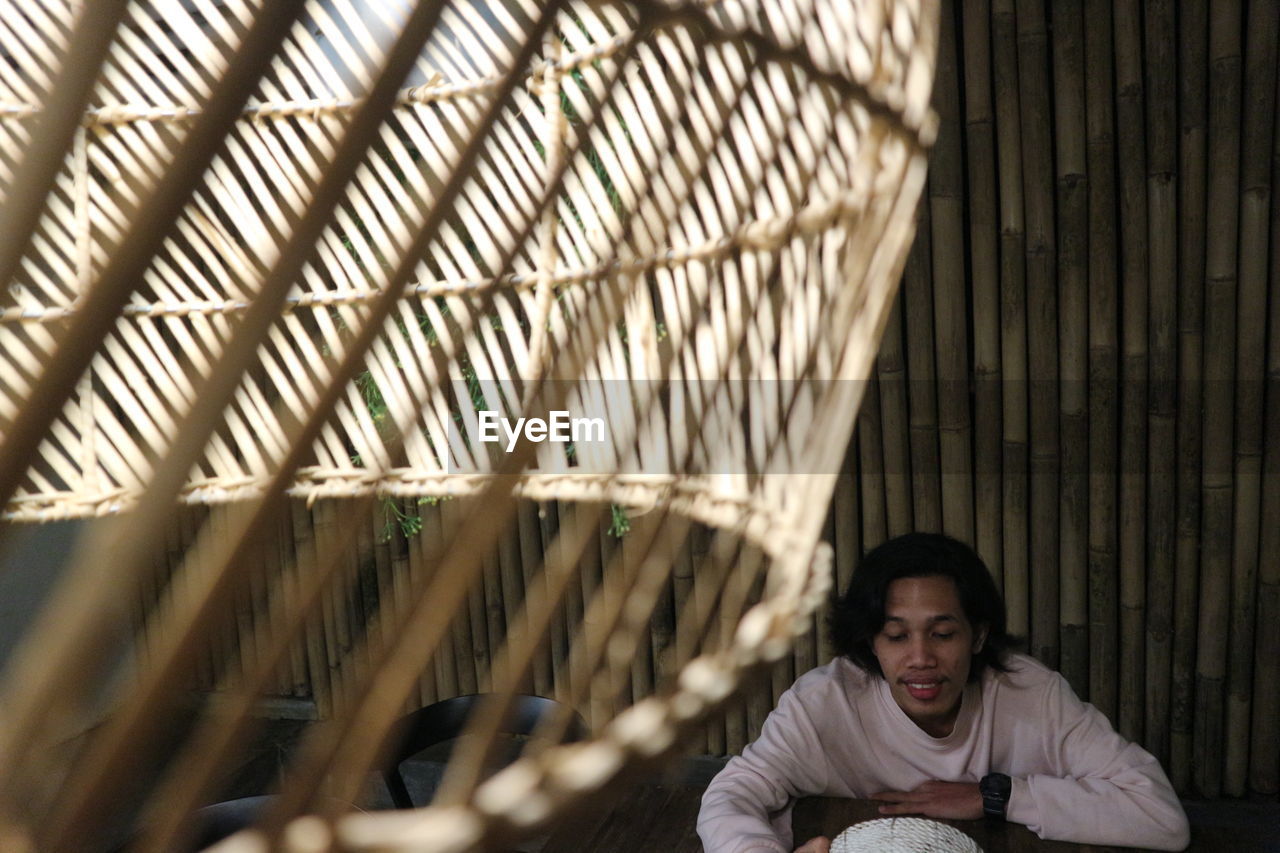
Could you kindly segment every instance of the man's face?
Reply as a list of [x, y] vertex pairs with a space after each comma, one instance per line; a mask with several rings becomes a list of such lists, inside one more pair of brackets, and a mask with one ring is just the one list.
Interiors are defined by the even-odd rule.
[[943, 737], [952, 732], [970, 670], [972, 655], [980, 649], [986, 635], [986, 625], [975, 630], [966, 619], [954, 581], [945, 576], [895, 579], [888, 587], [885, 624], [873, 641], [873, 649], [896, 702], [917, 726], [933, 737]]

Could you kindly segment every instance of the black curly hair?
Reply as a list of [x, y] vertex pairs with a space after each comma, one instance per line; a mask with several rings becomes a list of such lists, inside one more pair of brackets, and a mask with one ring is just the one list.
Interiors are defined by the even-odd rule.
[[904, 578], [947, 577], [954, 581], [966, 619], [976, 630], [985, 624], [988, 633], [980, 651], [974, 654], [968, 680], [976, 682], [987, 667], [1002, 672], [1007, 671], [1003, 656], [1020, 642], [1007, 632], [1005, 603], [984, 562], [968, 545], [943, 534], [915, 532], [890, 539], [868, 553], [855, 571], [847, 590], [835, 603], [830, 619], [831, 636], [836, 650], [867, 672], [884, 677], [872, 645], [874, 638], [883, 628], [888, 587], [893, 581]]

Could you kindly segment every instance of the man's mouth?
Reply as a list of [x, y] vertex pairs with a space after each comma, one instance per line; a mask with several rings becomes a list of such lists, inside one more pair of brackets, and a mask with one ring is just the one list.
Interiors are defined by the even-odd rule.
[[914, 700], [927, 702], [934, 700], [940, 695], [942, 686], [940, 681], [934, 680], [904, 680], [904, 684], [909, 694]]

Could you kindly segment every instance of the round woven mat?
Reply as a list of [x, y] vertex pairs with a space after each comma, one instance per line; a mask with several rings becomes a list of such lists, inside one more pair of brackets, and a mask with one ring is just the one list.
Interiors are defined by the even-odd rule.
[[950, 826], [930, 820], [918, 818], [886, 818], [855, 824], [844, 831], [832, 841], [831, 853], [982, 853], [981, 849], [972, 838]]

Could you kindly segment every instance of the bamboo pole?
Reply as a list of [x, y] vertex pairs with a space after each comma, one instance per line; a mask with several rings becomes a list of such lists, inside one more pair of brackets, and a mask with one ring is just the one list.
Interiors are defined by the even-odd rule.
[[940, 120], [938, 137], [932, 150], [928, 188], [932, 238], [932, 265], [937, 393], [937, 413], [941, 500], [941, 530], [968, 543], [974, 543], [973, 475], [971, 450], [972, 434], [969, 401], [969, 370], [965, 271], [964, 176], [960, 106], [961, 85], [957, 59], [956, 0], [942, 2], [938, 60], [933, 103]]
[[855, 436], [859, 455], [858, 476], [862, 510], [862, 539], [865, 547], [869, 549], [887, 538], [886, 497], [886, 478], [880, 405], [879, 382], [875, 376], [868, 380], [866, 392], [859, 412]]
[[[578, 530], [577, 524], [586, 524], [585, 519], [595, 518], [591, 526], [592, 532], [584, 546], [584, 555], [574, 562], [578, 568], [576, 574], [568, 583], [561, 597], [561, 604], [568, 637], [572, 638], [583, 622], [584, 610], [589, 600], [583, 597], [583, 586], [580, 576], [582, 564], [591, 559], [598, 559], [599, 551], [595, 540], [599, 533], [598, 516], [600, 508], [596, 506], [585, 506], [574, 501], [564, 501], [558, 506], [561, 529]], [[560, 559], [567, 559], [563, 551], [568, 545], [558, 535], [554, 543], [555, 547], [562, 549]], [[574, 709], [586, 716], [590, 711], [585, 705]]]
[[1058, 528], [1059, 489], [1057, 312], [1054, 278], [1056, 252], [1053, 213], [1053, 183], [1046, 26], [1043, 5], [1022, 3], [1017, 7], [1016, 24], [1026, 240], [1026, 286], [1030, 464], [1030, 588], [1031, 600], [1030, 647], [1033, 654], [1052, 667], [1058, 666], [1059, 605]]
[[1028, 519], [1027, 323], [1024, 216], [1016, 28], [1013, 0], [992, 0], [992, 45], [1001, 226], [1000, 259], [1002, 407], [1002, 541], [1003, 589], [1009, 616], [1009, 631], [1024, 637], [1029, 630]]
[[1116, 480], [1115, 476], [1118, 374], [1115, 148], [1112, 90], [1112, 21], [1110, 0], [1086, 0], [1085, 21], [1086, 120], [1088, 141], [1087, 162], [1089, 194], [1089, 309], [1088, 313], [1089, 383], [1088, 496], [1089, 700], [1114, 722], [1117, 717], [1118, 657]]
[[[526, 596], [533, 582], [533, 573], [539, 563], [542, 546], [538, 520], [538, 504], [528, 500], [521, 500], [517, 508], [517, 524], [519, 543], [520, 564]], [[554, 693], [555, 687], [552, 678], [548, 645], [547, 649], [535, 657], [533, 665], [533, 688], [536, 694], [542, 696], [550, 696]], [[584, 576], [584, 584], [588, 580]]]
[[[491, 653], [486, 605], [484, 570], [486, 563], [485, 557], [481, 556], [481, 569], [468, 591], [465, 608], [467, 619], [470, 642], [467, 651], [475, 676], [475, 691], [483, 693], [492, 692], [492, 683], [489, 668]], [[473, 511], [474, 504], [470, 498], [463, 498], [456, 501], [458, 523]]]
[[[352, 673], [348, 666], [348, 654], [353, 642], [346, 604], [345, 590], [339, 585], [331, 585], [322, 596], [325, 628], [325, 643], [334, 695], [336, 704], [344, 706], [350, 701], [350, 686]], [[314, 562], [307, 565], [306, 570], [312, 572], [317, 571], [321, 560], [331, 553], [340, 537], [337, 528], [336, 502], [332, 500], [320, 500], [312, 507], [312, 522], [316, 545]]]
[[897, 299], [891, 309], [876, 361], [878, 398], [879, 429], [874, 433], [879, 437], [882, 450], [880, 460], [883, 470], [883, 497], [887, 536], [897, 536], [913, 530], [912, 487], [912, 468], [909, 445], [907, 390], [906, 370], [902, 342], [903, 335], [901, 313], [902, 299]]
[[[325, 650], [323, 628], [314, 610], [307, 622], [305, 636], [307, 659], [312, 695], [315, 702], [317, 715], [321, 720], [333, 717], [334, 705], [332, 688]], [[311, 514], [303, 502], [290, 500], [289, 504], [292, 521], [296, 570], [299, 575], [306, 572], [308, 567], [315, 565], [316, 555], [316, 544], [311, 522]]]
[[862, 557], [861, 540], [861, 527], [859, 521], [859, 493], [856, 481], [856, 448], [854, 439], [849, 443], [833, 495], [833, 513], [835, 517], [833, 540], [834, 550], [834, 580], [833, 597], [841, 597], [849, 585], [855, 567]]
[[[895, 430], [902, 430], [904, 423], [909, 425], [912, 514], [907, 529], [941, 531], [942, 517], [934, 345], [931, 214], [929, 205], [922, 200], [917, 209], [916, 238], [908, 254], [902, 279], [902, 316], [906, 346], [906, 377], [908, 420], [894, 422], [891, 411], [886, 407], [884, 423], [886, 450]], [[891, 515], [889, 532], [892, 537], [898, 530]], [[886, 455], [886, 469], [892, 460]]]
[[1179, 8], [1179, 77], [1178, 106], [1179, 124], [1179, 343], [1179, 374], [1174, 632], [1170, 732], [1170, 777], [1177, 791], [1184, 792], [1190, 788], [1192, 770], [1194, 693], [1200, 558], [1203, 368], [1203, 308], [1205, 261], [1205, 222], [1208, 0], [1186, 0]]
[[1060, 607], [1059, 619], [1060, 669], [1078, 695], [1087, 696], [1089, 676], [1088, 591], [1088, 411], [1088, 196], [1084, 72], [1083, 0], [1053, 4], [1053, 33], [1058, 262], [1059, 322], [1059, 409], [1061, 445], [1061, 491], [1059, 521]]
[[[445, 506], [451, 501], [443, 500], [430, 507], [431, 512], [422, 512], [423, 526], [415, 542], [410, 543], [408, 572], [400, 572], [406, 575], [406, 582], [398, 593], [396, 613], [402, 614], [408, 610], [414, 597], [414, 591], [423, 588], [430, 583], [445, 547], [449, 530], [445, 518]], [[459, 670], [458, 656], [455, 649], [456, 617], [450, 630], [445, 632], [438, 649], [432, 660], [436, 683], [437, 698], [443, 699], [465, 694]], [[391, 637], [384, 637], [384, 641], [392, 641]]]
[[[568, 688], [566, 663], [568, 658], [569, 634], [564, 619], [562, 602], [559, 606], [560, 611], [551, 623], [549, 642], [551, 675], [555, 691], [563, 691]], [[557, 504], [548, 500], [538, 504], [537, 519], [542, 543], [544, 548], [554, 541], [559, 525]], [[545, 584], [545, 578], [538, 578], [535, 582]]]
[[[280, 593], [283, 597], [285, 608], [292, 610], [299, 590], [298, 566], [294, 548], [292, 515], [291, 511], [281, 513], [277, 525], [278, 534], [280, 570], [285, 576]], [[313, 699], [309, 678], [305, 631], [301, 633], [290, 645], [288, 668], [291, 688], [288, 694], [298, 698]]]
[[[692, 620], [692, 626], [712, 624], [717, 591], [712, 579], [716, 569], [712, 552], [712, 532], [703, 525], [693, 525], [691, 537], [691, 547], [692, 557], [699, 570], [694, 572], [693, 592], [695, 606], [705, 615], [703, 619]], [[705, 728], [708, 754], [717, 755], [727, 755], [724, 719], [719, 715], [714, 715], [708, 719]]]
[[[593, 600], [600, 586], [603, 582], [604, 566], [608, 565], [612, 555], [609, 545], [614, 539], [607, 531], [611, 521], [610, 514], [604, 514], [597, 526], [598, 547], [594, 548], [588, 547], [580, 567], [580, 579], [581, 593], [584, 603]], [[590, 697], [587, 718], [593, 731], [599, 731], [613, 716], [612, 698], [593, 691]], [[584, 621], [582, 628], [584, 632], [588, 627]]]
[[[814, 614], [815, 626], [814, 630], [816, 659], [816, 664], [826, 664], [835, 655], [829, 621], [831, 593]], [[833, 490], [832, 499], [822, 533], [821, 540], [830, 544], [834, 552], [836, 539], [836, 518], [835, 495]], [[834, 573], [834, 557], [833, 559], [833, 575]]]
[[[654, 511], [633, 517], [631, 529], [621, 542], [622, 557], [624, 565], [623, 570], [627, 577], [637, 577], [655, 537], [665, 535], [658, 529], [665, 521], [665, 516]], [[652, 694], [654, 686], [654, 662], [651, 656], [651, 643], [644, 643], [634, 650], [631, 667], [631, 693], [632, 701]], [[619, 712], [629, 703], [625, 700], [620, 700]]]
[[1241, 3], [1231, 0], [1215, 4], [1209, 22], [1209, 121], [1208, 154], [1211, 165], [1207, 188], [1208, 229], [1206, 241], [1203, 496], [1199, 631], [1197, 661], [1194, 762], [1196, 788], [1207, 797], [1221, 794], [1224, 729], [1224, 691], [1230, 604], [1232, 505], [1232, 471], [1236, 322], [1236, 274], [1239, 151]]
[[[698, 534], [699, 525], [694, 524], [677, 554], [672, 573], [672, 608], [677, 615], [690, 603], [694, 601], [695, 571], [694, 541]], [[685, 619], [676, 618], [674, 629], [674, 655], [669, 657], [663, 677], [667, 678], [695, 656], [697, 648], [697, 627]], [[691, 754], [711, 754], [705, 725], [690, 732], [687, 744]]]
[[496, 542], [494, 546], [482, 559], [482, 588], [480, 592], [483, 605], [485, 634], [487, 645], [487, 653], [484, 663], [485, 680], [487, 687], [481, 688], [491, 692], [495, 688], [491, 668], [494, 654], [502, 648], [507, 629], [507, 623], [503, 605], [503, 593], [498, 554], [498, 546]]
[[[1250, 786], [1255, 793], [1273, 796], [1280, 790], [1280, 525], [1269, 523], [1262, 527], [1258, 587], [1257, 623], [1250, 759]], [[1280, 390], [1280, 296], [1276, 293], [1280, 280], [1280, 253], [1274, 249], [1280, 245], [1280, 204], [1271, 206], [1271, 289], [1266, 387], [1267, 395], [1262, 500], [1262, 518], [1270, 519], [1280, 518], [1280, 410], [1276, 395]], [[1272, 143], [1280, 147], [1280, 127]]]
[[[477, 640], [473, 628], [472, 590], [468, 589], [464, 603], [454, 614], [450, 625], [453, 643], [453, 654], [456, 667], [457, 689], [462, 696], [479, 692], [479, 681], [477, 677], [476, 658], [472, 644]], [[466, 510], [461, 500], [457, 498], [440, 502], [442, 531], [441, 542], [446, 543], [454, 539], [466, 515]], [[429, 570], [432, 577], [436, 574], [437, 566], [433, 564]]]
[[1120, 641], [1118, 731], [1127, 738], [1141, 740], [1143, 720], [1145, 581], [1147, 364], [1148, 360], [1146, 167], [1142, 73], [1142, 33], [1139, 3], [1133, 0], [1115, 4], [1115, 72], [1119, 175], [1121, 270], [1121, 336], [1119, 494]]
[[[504, 622], [508, 629], [515, 624], [522, 607], [526, 590], [521, 572], [519, 526], [518, 519], [507, 526], [498, 541], [497, 557], [498, 561]], [[529, 693], [533, 688], [532, 673], [527, 673], [518, 688], [522, 692]], [[586, 551], [586, 555], [599, 554], [590, 544]], [[586, 713], [583, 719], [589, 719]]]
[[1147, 186], [1149, 269], [1148, 342], [1149, 362], [1146, 549], [1147, 555], [1145, 665], [1145, 746], [1164, 764], [1169, 758], [1173, 610], [1174, 604], [1174, 547], [1176, 502], [1177, 326], [1177, 218], [1175, 173], [1177, 167], [1175, 29], [1173, 0], [1161, 0], [1145, 5], [1145, 81], [1147, 120]]
[[974, 412], [974, 461], [975, 547], [987, 564], [999, 586], [1003, 586], [1001, 531], [1001, 429], [1000, 290], [994, 122], [992, 102], [990, 0], [963, 0], [965, 138], [967, 155], [969, 245], [969, 270], [972, 283]]
[[1280, 5], [1251, 3], [1248, 15], [1241, 133], [1238, 314], [1235, 383], [1236, 408], [1235, 427], [1233, 564], [1231, 594], [1224, 792], [1229, 796], [1242, 797], [1247, 791], [1255, 638], [1254, 625], [1259, 553], [1263, 418], [1263, 384], [1266, 356], [1266, 313], [1260, 309], [1267, 301], [1267, 267], [1273, 124], [1276, 104], [1277, 32], [1280, 28]]
[[[393, 566], [392, 543], [398, 539], [386, 533], [384, 513], [381, 499], [372, 502], [372, 531], [374, 543], [373, 558], [377, 581], [379, 609], [368, 611], [365, 615], [366, 634], [363, 646], [370, 662], [379, 654], [387, 642], [379, 613], [401, 613], [407, 605], [408, 594], [405, 588], [410, 581], [413, 571], [422, 571], [422, 553], [429, 549], [433, 529], [438, 531], [438, 517], [433, 506], [421, 501], [415, 508], [420, 532], [412, 541], [399, 540], [399, 559]], [[416, 707], [424, 707], [442, 698], [439, 689], [441, 656], [437, 656], [430, 668], [425, 669], [419, 677], [416, 699]], [[411, 696], [408, 704], [415, 704]]]

